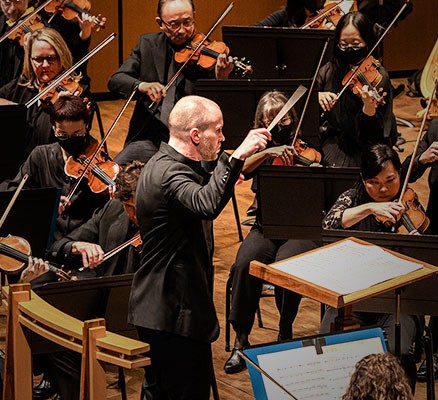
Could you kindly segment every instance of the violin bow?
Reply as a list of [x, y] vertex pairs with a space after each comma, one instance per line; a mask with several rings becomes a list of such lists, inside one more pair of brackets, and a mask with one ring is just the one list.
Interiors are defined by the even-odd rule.
[[122, 108], [119, 112], [111, 126], [105, 136], [100, 143], [91, 157], [87, 161], [87, 163], [81, 174], [77, 179], [75, 183], [66, 197], [66, 199], [63, 205], [66, 207], [68, 203], [79, 186], [82, 180], [88, 171], [92, 167], [92, 163], [95, 158], [104, 145], [106, 141], [112, 132], [131, 101], [135, 94], [139, 86], [135, 86]]
[[409, 179], [412, 172], [413, 166], [417, 153], [420, 141], [423, 135], [423, 133], [428, 114], [434, 97], [436, 96], [436, 93], [438, 82], [435, 78], [434, 89], [430, 97], [426, 108], [423, 117], [419, 132], [415, 143], [410, 162], [408, 167], [402, 189], [400, 193], [398, 202], [401, 203], [403, 197], [405, 193], [408, 186]]
[[[130, 245], [134, 243], [141, 238], [141, 236], [140, 232], [138, 232], [130, 239], [116, 247], [104, 254], [103, 259], [103, 261], [105, 261], [112, 257]], [[86, 268], [84, 267], [77, 269], [81, 272]]]
[[24, 25], [31, 19], [40, 11], [53, 1], [54, 0], [46, 0], [46, 1], [39, 6], [39, 7], [22, 19], [21, 19], [9, 30], [0, 37], [0, 43], [4, 41], [7, 37], [13, 33]]
[[311, 94], [312, 94], [314, 86], [315, 86], [316, 80], [318, 74], [330, 40], [330, 38], [327, 38], [325, 43], [314, 75], [312, 81], [309, 91], [299, 120], [295, 133], [290, 145], [292, 147], [294, 147], [296, 141], [302, 125], [304, 118], [305, 113], [306, 113]]
[[[193, 51], [187, 59], [172, 77], [163, 89], [165, 93], [176, 81], [181, 74], [185, 67], [204, 44], [209, 37], [226, 16], [230, 12], [234, 5], [234, 2], [231, 2], [215, 23], [213, 25], [203, 39], [198, 43]], [[148, 108], [158, 107], [159, 101], [157, 102], [152, 102]]]
[[311, 20], [307, 23], [301, 26], [299, 29], [306, 29], [315, 22], [324, 17], [337, 7], [341, 2], [342, 4], [342, 0], [339, 1], [334, 3], [325, 11], [317, 15]]
[[288, 112], [297, 102], [304, 94], [307, 90], [307, 88], [302, 85], [300, 85], [290, 97], [288, 100], [274, 118], [266, 129], [270, 132], [277, 124]]
[[379, 45], [389, 31], [398, 19], [411, 0], [406, 0], [400, 9], [391, 22], [384, 31], [380, 37], [379, 37], [374, 45], [360, 64], [355, 67], [354, 71], [341, 90], [337, 94], [337, 99], [331, 103], [334, 105], [342, 94], [343, 94], [351, 82], [355, 77], [360, 68], [365, 62], [372, 54]]
[[15, 203], [15, 202], [23, 187], [28, 178], [28, 174], [25, 174], [22, 179], [10, 201], [2, 216], [0, 220], [0, 230], [3, 225], [10, 211]]
[[56, 85], [71, 74], [75, 70], [93, 56], [102, 49], [113, 40], [117, 37], [115, 32], [113, 32], [105, 39], [87, 54], [71, 67], [66, 70], [51, 82], [45, 89], [41, 91], [35, 96], [25, 104], [28, 109], [34, 104], [42, 97], [46, 94], [51, 90], [56, 87]]

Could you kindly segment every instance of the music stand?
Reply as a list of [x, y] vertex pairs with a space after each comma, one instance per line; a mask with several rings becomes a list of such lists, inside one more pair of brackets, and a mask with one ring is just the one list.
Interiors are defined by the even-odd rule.
[[294, 167], [264, 166], [258, 169], [258, 192], [261, 221], [265, 237], [273, 239], [301, 239], [322, 240], [322, 221], [325, 212], [329, 210], [340, 194], [352, 186], [359, 176], [359, 168], [307, 167]]
[[[10, 234], [22, 237], [29, 242], [33, 255], [39, 257], [44, 257], [46, 250], [51, 246], [58, 212], [58, 207], [60, 196], [60, 190], [55, 188], [43, 188], [39, 189], [25, 189], [21, 191], [7, 218], [0, 231], [0, 235], [3, 236]], [[14, 194], [14, 190], [13, 191], [0, 192], [0, 208], [1, 214], [5, 210]]]
[[[225, 141], [223, 145], [223, 149], [234, 149], [238, 147], [254, 124], [254, 117], [258, 101], [264, 92], [276, 89], [285, 92], [286, 96], [290, 96], [301, 84], [309, 89], [311, 83], [311, 79], [260, 79], [256, 80], [252, 79], [220, 80], [221, 81], [200, 79], [196, 82], [195, 89], [195, 93], [201, 96], [206, 97], [216, 102], [221, 108], [224, 118], [224, 129]], [[306, 114], [305, 114], [302, 127], [302, 139], [307, 142], [315, 146], [319, 146], [319, 117], [320, 115], [317, 92], [313, 92], [310, 98]], [[304, 105], [307, 94], [305, 94], [297, 103], [294, 107], [299, 117]]]
[[6, 179], [12, 179], [16, 174], [25, 157], [24, 148], [25, 150], [25, 137], [27, 128], [26, 115], [26, 107], [22, 104], [17, 104], [0, 98], [0, 111], [1, 131], [2, 137], [8, 137], [7, 145], [0, 146], [0, 182]]
[[[326, 39], [334, 37], [334, 31], [328, 30], [270, 27], [224, 26], [222, 30], [223, 40], [230, 49], [230, 54], [240, 57], [244, 57], [251, 62], [254, 70], [251, 79], [276, 79], [280, 78], [295, 79], [312, 79], [319, 61]], [[332, 60], [333, 50], [332, 39], [322, 63]]]

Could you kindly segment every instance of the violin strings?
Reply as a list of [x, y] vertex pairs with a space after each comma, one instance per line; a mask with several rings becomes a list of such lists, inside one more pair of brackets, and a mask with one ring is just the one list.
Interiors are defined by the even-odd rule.
[[0, 243], [0, 252], [3, 252], [5, 255], [10, 256], [20, 261], [26, 262], [28, 259], [28, 255], [8, 245], [6, 245], [2, 243]]

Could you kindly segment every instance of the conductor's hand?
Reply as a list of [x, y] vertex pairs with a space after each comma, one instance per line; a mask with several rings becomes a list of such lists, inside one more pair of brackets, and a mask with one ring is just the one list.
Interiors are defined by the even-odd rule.
[[244, 160], [253, 154], [257, 152], [265, 149], [268, 141], [272, 140], [270, 132], [264, 128], [252, 129], [237, 149], [233, 152], [232, 157], [237, 159]]
[[42, 259], [29, 256], [28, 262], [28, 266], [22, 271], [20, 281], [24, 283], [30, 282], [30, 281], [47, 272], [49, 269], [46, 261], [42, 260]]
[[319, 103], [324, 112], [330, 111], [332, 108], [337, 99], [337, 95], [335, 93], [329, 92], [320, 92], [318, 93]]
[[272, 158], [280, 158], [284, 165], [288, 166], [292, 166], [293, 164], [294, 149], [290, 146], [285, 145], [279, 146], [269, 148], [264, 151]]
[[164, 87], [161, 83], [157, 82], [141, 82], [137, 89], [141, 92], [148, 95], [152, 102], [159, 102], [165, 95]]
[[72, 243], [72, 255], [82, 255], [82, 262], [84, 268], [95, 268], [103, 262], [104, 252], [101, 247], [97, 244], [86, 242], [78, 242], [80, 241]]
[[377, 203], [370, 203], [371, 212], [378, 217], [380, 217], [385, 220], [387, 219], [394, 224], [400, 219], [403, 214], [405, 210], [404, 206], [400, 203], [396, 202], [385, 202]]

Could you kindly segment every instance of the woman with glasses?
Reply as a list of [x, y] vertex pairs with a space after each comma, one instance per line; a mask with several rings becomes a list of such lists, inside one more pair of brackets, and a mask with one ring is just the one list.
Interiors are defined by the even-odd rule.
[[[401, 176], [402, 166], [397, 153], [387, 145], [381, 144], [375, 144], [363, 152], [361, 160], [361, 178], [355, 186], [341, 194], [323, 220], [322, 225], [324, 229], [348, 229], [373, 232], [388, 232], [392, 229], [384, 225], [381, 220], [388, 220], [393, 224], [399, 221], [405, 211], [404, 206], [396, 201], [401, 189]], [[416, 319], [412, 316], [401, 313], [401, 361], [411, 382], [411, 387], [415, 387], [416, 364], [410, 349], [415, 339], [416, 329]], [[395, 352], [395, 314], [363, 312], [354, 312], [353, 317], [362, 326], [382, 326], [388, 338], [389, 351]], [[321, 333], [328, 333], [338, 313], [336, 309], [327, 306], [321, 325]]]
[[[0, 89], [0, 97], [21, 104], [25, 104], [36, 96], [46, 86], [61, 73], [72, 66], [72, 56], [65, 42], [56, 30], [49, 28], [45, 28], [31, 33], [25, 47], [25, 53], [23, 69], [19, 78], [13, 80]], [[27, 122], [28, 126], [24, 149], [22, 156], [26, 156], [30, 154], [31, 150], [38, 145], [50, 143], [54, 141], [51, 124], [50, 123], [48, 111], [50, 107], [43, 107], [41, 102], [39, 101], [27, 109]], [[72, 77], [74, 81], [79, 81], [82, 76], [72, 73]]]
[[322, 67], [318, 75], [317, 82], [319, 93], [319, 102], [324, 115], [321, 124], [321, 148], [323, 152], [323, 160], [327, 165], [351, 167], [360, 165], [360, 156], [365, 146], [377, 143], [395, 144], [397, 133], [393, 107], [391, 85], [388, 74], [382, 66], [377, 66], [377, 70], [382, 76], [381, 82], [376, 87], [378, 94], [383, 97], [384, 103], [379, 104], [373, 96], [369, 86], [365, 84], [359, 91], [357, 95], [348, 87], [338, 99], [337, 94], [343, 89], [342, 80], [349, 71], [363, 61], [375, 43], [376, 39], [372, 24], [365, 15], [354, 11], [343, 16], [336, 27], [334, 39], [334, 59]]
[[223, 54], [218, 57], [214, 70], [208, 71], [196, 65], [190, 65], [186, 66], [177, 81], [164, 93], [164, 87], [174, 75], [182, 65], [173, 60], [176, 52], [184, 48], [196, 34], [194, 5], [192, 0], [159, 0], [158, 4], [156, 21], [160, 32], [141, 35], [136, 46], [120, 68], [111, 77], [108, 83], [109, 90], [127, 98], [130, 93], [138, 85], [138, 97], [130, 124], [124, 150], [114, 159], [120, 164], [128, 163], [134, 159], [146, 161], [157, 151], [161, 141], [168, 142], [167, 118], [177, 100], [194, 92], [195, 80], [202, 78], [209, 78], [226, 79], [233, 68], [233, 64]]

